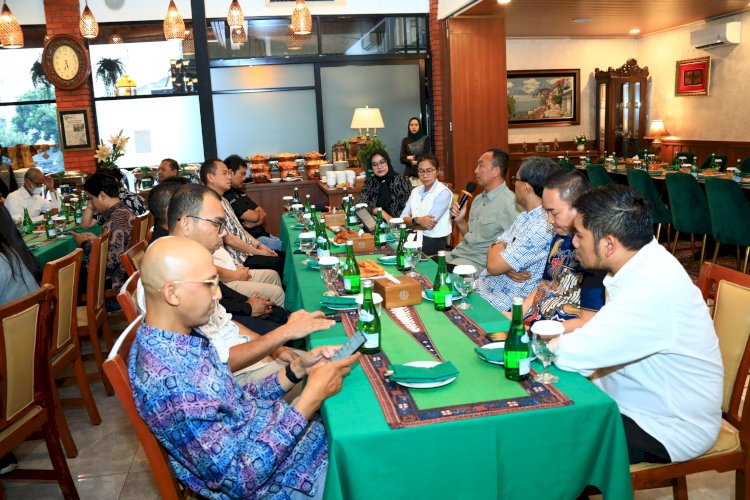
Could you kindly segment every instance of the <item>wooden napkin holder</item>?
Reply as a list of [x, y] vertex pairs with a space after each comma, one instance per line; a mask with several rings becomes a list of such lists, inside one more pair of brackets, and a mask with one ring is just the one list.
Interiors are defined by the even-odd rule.
[[372, 234], [365, 233], [360, 237], [348, 237], [347, 235], [347, 240], [353, 240], [354, 251], [355, 255], [373, 254], [375, 249], [374, 240]]
[[400, 280], [400, 285], [386, 278], [377, 279], [374, 283], [374, 291], [383, 297], [383, 306], [387, 309], [398, 307], [420, 304], [422, 301], [422, 286], [416, 279], [406, 276], [397, 276], [396, 279]]
[[324, 215], [325, 219], [325, 223], [327, 227], [336, 226], [344, 226], [346, 223], [346, 215], [342, 212], [338, 212], [336, 213], [327, 213]]

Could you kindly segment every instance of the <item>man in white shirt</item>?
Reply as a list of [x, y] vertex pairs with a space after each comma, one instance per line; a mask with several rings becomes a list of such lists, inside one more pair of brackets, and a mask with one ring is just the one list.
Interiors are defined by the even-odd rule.
[[664, 463], [686, 461], [704, 453], [712, 447], [720, 429], [723, 382], [723, 368], [718, 342], [709, 312], [700, 292], [677, 260], [654, 239], [652, 218], [649, 205], [638, 192], [626, 186], [618, 185], [597, 188], [579, 197], [574, 204], [576, 211], [574, 244], [584, 268], [605, 270], [606, 303], [588, 323], [563, 337], [559, 348], [558, 367], [590, 376], [593, 382], [616, 401], [622, 415], [631, 463], [646, 462]]
[[[59, 197], [54, 188], [53, 178], [44, 176], [39, 169], [33, 167], [28, 169], [24, 175], [24, 182], [22, 187], [11, 193], [6, 198], [5, 205], [14, 220], [22, 219], [24, 214], [24, 208], [28, 209], [30, 217], [36, 217], [40, 215], [43, 208], [46, 210], [54, 208], [60, 208], [61, 202]], [[45, 184], [52, 200], [43, 199], [43, 193]]]

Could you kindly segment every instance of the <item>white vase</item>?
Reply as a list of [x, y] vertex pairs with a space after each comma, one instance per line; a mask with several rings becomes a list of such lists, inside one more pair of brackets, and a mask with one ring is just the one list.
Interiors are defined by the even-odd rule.
[[578, 144], [577, 146], [577, 150], [580, 151], [584, 151], [585, 147], [585, 144]]

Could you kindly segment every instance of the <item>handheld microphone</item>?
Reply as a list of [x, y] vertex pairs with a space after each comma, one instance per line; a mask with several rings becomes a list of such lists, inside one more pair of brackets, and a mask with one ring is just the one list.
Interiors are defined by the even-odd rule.
[[[466, 185], [466, 189], [462, 191], [462, 194], [458, 201], [458, 212], [462, 209], [468, 200], [469, 198], [473, 198], [472, 194], [476, 189], [476, 185], [474, 182], [470, 182]], [[451, 220], [455, 220], [455, 217], [451, 216]]]

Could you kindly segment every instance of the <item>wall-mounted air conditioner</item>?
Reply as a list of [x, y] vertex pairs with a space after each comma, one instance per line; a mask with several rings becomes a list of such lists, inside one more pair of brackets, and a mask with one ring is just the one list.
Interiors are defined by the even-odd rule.
[[709, 24], [704, 28], [690, 33], [690, 38], [692, 46], [697, 49], [707, 49], [736, 44], [740, 43], [741, 33], [741, 22], [736, 21], [722, 24]]

